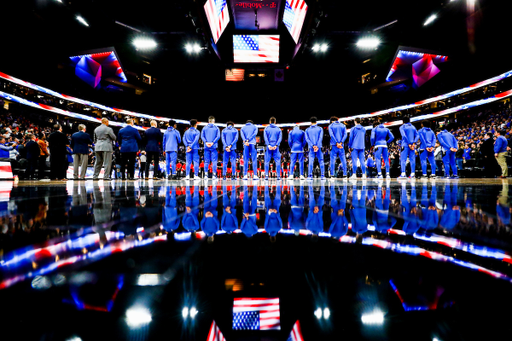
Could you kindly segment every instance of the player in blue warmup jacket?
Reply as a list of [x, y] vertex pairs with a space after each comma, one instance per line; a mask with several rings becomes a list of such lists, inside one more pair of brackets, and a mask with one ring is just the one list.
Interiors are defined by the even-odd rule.
[[300, 179], [304, 179], [304, 147], [306, 144], [306, 140], [304, 131], [300, 129], [301, 128], [297, 125], [290, 131], [288, 137], [288, 141], [290, 148], [290, 170], [289, 179], [294, 179], [293, 171], [296, 163], [299, 162]]
[[290, 189], [290, 206], [291, 206], [289, 215], [288, 220], [289, 227], [294, 230], [294, 231], [297, 236], [300, 232], [300, 230], [305, 228], [304, 206], [305, 206], [304, 190], [304, 186], [299, 186], [299, 195], [297, 196], [296, 188], [292, 185]]
[[208, 119], [208, 124], [202, 129], [201, 134], [201, 138], [204, 144], [204, 168], [205, 172], [204, 179], [208, 178], [208, 174], [209, 164], [212, 163], [212, 179], [217, 179], [217, 167], [218, 153], [217, 149], [218, 145], [218, 141], [221, 137], [220, 130], [215, 124], [215, 119], [212, 115]]
[[435, 178], [436, 170], [436, 166], [434, 154], [436, 141], [436, 137], [435, 133], [431, 130], [429, 121], [422, 121], [422, 128], [418, 131], [420, 140], [420, 158], [422, 170], [422, 174], [423, 178], [427, 178], [427, 158], [429, 162], [431, 167], [431, 178]]
[[264, 162], [265, 180], [269, 180], [268, 179], [269, 166], [271, 159], [274, 159], [276, 166], [277, 180], [280, 180], [281, 172], [281, 155], [279, 149], [280, 144], [282, 140], [282, 132], [280, 128], [276, 125], [276, 117], [271, 117], [269, 121], [270, 125], [264, 129], [264, 139], [266, 147], [265, 151]]
[[228, 191], [228, 190], [226, 185], [223, 185], [223, 205], [224, 211], [222, 216], [220, 225], [222, 230], [228, 233], [232, 233], [234, 231], [238, 228], [238, 221], [236, 215], [236, 190], [233, 186], [230, 197]]
[[310, 121], [312, 126], [306, 129], [305, 134], [306, 142], [308, 143], [309, 151], [308, 175], [308, 179], [313, 180], [313, 166], [315, 158], [319, 159], [318, 160], [321, 174], [321, 179], [324, 180], [325, 178], [325, 172], [324, 159], [322, 151], [323, 133], [323, 129], [317, 125], [317, 117], [311, 117]]
[[344, 144], [348, 136], [347, 131], [345, 124], [341, 123], [337, 117], [334, 116], [330, 118], [330, 124], [328, 130], [329, 130], [331, 150], [330, 153], [330, 175], [331, 179], [335, 179], [335, 168], [336, 160], [339, 156], [344, 176], [348, 176], [347, 167], [346, 157], [345, 155]]
[[199, 160], [200, 162], [199, 153], [199, 145], [200, 133], [197, 129], [197, 120], [193, 118], [190, 122], [190, 128], [184, 133], [183, 138], [183, 142], [186, 148], [186, 180], [190, 180], [190, 173], [191, 165], [194, 164], [194, 179], [199, 181]]
[[381, 159], [382, 157], [384, 160], [386, 172], [386, 177], [389, 178], [390, 176], [390, 170], [388, 148], [388, 144], [394, 140], [394, 136], [389, 129], [384, 126], [379, 119], [378, 125], [373, 128], [371, 134], [371, 144], [374, 148], [374, 152], [376, 165], [377, 168], [378, 178], [382, 178]]
[[173, 119], [169, 121], [169, 126], [164, 134], [163, 139], [163, 147], [164, 153], [166, 157], [166, 170], [169, 181], [172, 179], [177, 180], [178, 178], [176, 166], [178, 147], [181, 142], [181, 137], [179, 132], [176, 128], [176, 123]]
[[366, 180], [366, 165], [364, 152], [365, 150], [365, 141], [366, 129], [360, 124], [361, 122], [360, 118], [356, 118], [355, 121], [356, 125], [351, 129], [348, 147], [351, 149], [351, 155], [353, 166], [353, 173], [350, 179], [358, 179], [356, 174], [357, 170], [357, 160], [359, 160], [362, 171], [362, 178]]
[[312, 183], [310, 183], [308, 188], [309, 200], [309, 210], [308, 215], [306, 221], [306, 228], [314, 234], [312, 235], [318, 235], [321, 231], [322, 233], [324, 228], [323, 217], [323, 209], [325, 194], [325, 186], [320, 186], [320, 192], [317, 198], [315, 200], [315, 195]]
[[241, 128], [240, 133], [244, 146], [243, 152], [244, 170], [243, 179], [247, 181], [247, 174], [249, 167], [249, 158], [251, 161], [253, 173], [253, 179], [258, 181], [257, 170], [257, 158], [256, 141], [256, 137], [258, 132], [258, 128], [252, 123], [254, 121], [248, 120], [245, 125]]
[[270, 196], [269, 186], [265, 186], [264, 199], [265, 197], [265, 209], [266, 207], [264, 226], [265, 231], [268, 233], [272, 242], [275, 242], [275, 238], [278, 232], [283, 228], [283, 224], [282, 219], [280, 215], [281, 197], [281, 187], [279, 184], [275, 189], [275, 193], [272, 199], [271, 194]]
[[[200, 226], [199, 219], [198, 221], [200, 200], [199, 193], [199, 186], [197, 184], [193, 186], [186, 186], [185, 201], [185, 211], [182, 217], [182, 224], [185, 229], [192, 232], [198, 230]], [[193, 188], [193, 193], [190, 192]]]
[[446, 130], [437, 130], [437, 138], [442, 148], [444, 154], [443, 158], [443, 162], [445, 170], [445, 178], [450, 178], [450, 167], [453, 174], [451, 177], [457, 179], [458, 177], [457, 169], [455, 159], [455, 154], [458, 148], [458, 144], [457, 140], [454, 135], [450, 133]]
[[222, 141], [224, 150], [223, 155], [223, 175], [224, 181], [226, 178], [227, 166], [228, 162], [231, 162], [232, 176], [233, 181], [237, 177], [235, 176], [236, 162], [236, 148], [238, 140], [238, 130], [234, 127], [234, 123], [231, 121], [229, 121], [226, 128], [222, 132]]
[[406, 116], [403, 120], [404, 124], [399, 128], [402, 138], [402, 142], [401, 145], [402, 151], [400, 155], [401, 169], [401, 174], [398, 178], [406, 178], [406, 166], [407, 158], [409, 158], [411, 169], [410, 178], [414, 178], [415, 176], [416, 155], [415, 154], [416, 143], [419, 139], [419, 135], [416, 128], [410, 123], [410, 118]]

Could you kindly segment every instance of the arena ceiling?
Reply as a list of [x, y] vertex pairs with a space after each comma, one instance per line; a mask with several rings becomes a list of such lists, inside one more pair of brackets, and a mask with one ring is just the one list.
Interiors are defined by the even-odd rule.
[[[151, 90], [160, 98], [164, 92], [173, 93], [178, 97], [185, 90], [195, 96], [210, 96], [205, 99], [217, 103], [235, 97], [248, 96], [262, 89], [262, 84], [227, 84], [224, 80], [224, 70], [234, 66], [231, 59], [232, 47], [229, 36], [239, 31], [243, 33], [252, 32], [236, 29], [234, 17], [217, 43], [212, 45], [210, 29], [203, 10], [204, 0], [163, 1], [107, 0], [33, 0], [29, 1], [12, 1], [3, 5], [7, 14], [0, 23], [4, 35], [3, 51], [0, 55], [1, 71], [47, 86], [60, 87], [66, 74], [69, 57], [85, 51], [110, 47], [114, 47], [128, 79], [146, 74], [151, 75], [156, 84]], [[510, 5], [490, 0], [414, 1], [406, 0], [384, 1], [358, 1], [319, 0], [307, 1], [308, 11], [298, 47], [293, 43], [282, 23], [275, 27], [260, 28], [260, 33], [278, 33], [283, 36], [281, 50], [287, 49], [288, 57], [272, 68], [284, 68], [285, 74], [283, 84], [265, 83], [263, 100], [275, 100], [280, 87], [295, 90], [296, 102], [303, 98], [297, 91], [311, 94], [311, 99], [332, 95], [351, 99], [355, 88], [365, 93], [384, 82], [398, 47], [406, 46], [438, 52], [450, 57], [450, 65], [461, 82], [477, 81], [504, 71], [507, 66], [506, 45], [501, 33], [506, 32]], [[157, 48], [150, 51], [136, 50], [131, 42], [141, 36], [153, 38], [157, 43]], [[381, 42], [377, 49], [363, 50], [356, 46], [357, 41], [364, 36], [377, 36]], [[196, 54], [189, 54], [183, 49], [186, 43], [198, 43], [205, 48]], [[311, 49], [316, 43], [329, 45], [325, 53], [316, 53]], [[425, 26], [426, 20], [433, 14], [437, 15], [436, 20]], [[367, 75], [368, 84], [361, 85], [361, 75]], [[268, 68], [268, 65], [254, 65], [253, 69]], [[84, 18], [88, 26], [78, 21], [77, 16]]]

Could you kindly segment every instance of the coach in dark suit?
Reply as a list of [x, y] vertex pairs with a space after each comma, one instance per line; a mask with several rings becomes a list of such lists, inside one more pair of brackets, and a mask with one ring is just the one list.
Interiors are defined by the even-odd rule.
[[[31, 134], [26, 134], [26, 141], [25, 147], [27, 163], [27, 172], [26, 170], [27, 179], [35, 179], [35, 170], [38, 165], [38, 161], [40, 157], [40, 148], [36, 140], [35, 135]], [[41, 169], [39, 176], [41, 179], [43, 176]]]
[[[86, 133], [86, 126], [82, 124], [78, 124], [78, 132], [74, 133], [71, 137], [71, 148], [73, 152], [73, 173], [74, 179], [85, 179], [88, 161], [89, 145], [93, 145], [90, 135]], [[78, 175], [80, 167], [80, 178]]]
[[146, 178], [148, 178], [149, 170], [152, 160], [154, 164], [154, 169], [153, 178], [155, 179], [160, 178], [159, 164], [160, 154], [160, 146], [162, 142], [163, 136], [162, 132], [157, 127], [157, 123], [154, 119], [151, 122], [151, 128], [146, 131], [146, 153], [147, 159], [145, 169]]
[[50, 134], [48, 138], [50, 153], [50, 178], [53, 180], [66, 180], [66, 172], [68, 167], [67, 152], [67, 147], [70, 143], [66, 135], [62, 132], [62, 128], [60, 124], [55, 124], [54, 129], [56, 130]]
[[[120, 130], [118, 134], [118, 142], [120, 146], [121, 158], [121, 167], [122, 179], [125, 180], [125, 170], [127, 171], [129, 180], [133, 180], [134, 178], [135, 165], [136, 155], [139, 150], [139, 144], [141, 141], [141, 137], [138, 131], [134, 126], [132, 119], [128, 119], [127, 122], [128, 125]], [[128, 167], [126, 170], [126, 164]]]

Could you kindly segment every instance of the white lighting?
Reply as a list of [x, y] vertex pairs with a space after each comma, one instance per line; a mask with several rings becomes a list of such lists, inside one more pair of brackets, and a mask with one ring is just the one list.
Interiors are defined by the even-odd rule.
[[312, 50], [315, 52], [326, 52], [328, 49], [328, 44], [324, 43], [322, 44], [317, 44], [313, 45]]
[[325, 308], [324, 307], [323, 314], [324, 319], [329, 319], [330, 315], [330, 310], [329, 308]]
[[314, 315], [318, 318], [316, 319], [321, 319], [322, 315], [322, 310], [321, 308], [317, 308], [314, 313]]
[[193, 320], [194, 319], [198, 312], [196, 308], [195, 307], [191, 307], [193, 308], [190, 308], [190, 316]]
[[140, 327], [140, 326], [148, 324], [152, 319], [152, 317], [150, 313], [146, 308], [140, 307], [133, 307], [135, 308], [130, 308], [126, 313], [126, 321], [129, 327], [134, 328]]
[[85, 26], [89, 27], [89, 25], [83, 17], [79, 16], [76, 17], [76, 18], [79, 22]]
[[146, 50], [152, 49], [156, 48], [157, 44], [153, 39], [145, 38], [136, 38], [133, 42], [133, 44], [137, 49]]
[[189, 53], [199, 53], [202, 49], [200, 45], [198, 44], [186, 44], [185, 46], [185, 50]]
[[380, 39], [379, 39], [375, 37], [368, 37], [366, 38], [362, 38], [356, 43], [357, 47], [361, 48], [362, 49], [373, 49], [377, 48], [380, 44], [381, 43]]
[[188, 317], [189, 313], [189, 309], [188, 307], [184, 307], [182, 311], [182, 315], [185, 320]]
[[382, 312], [378, 311], [374, 311], [374, 312], [367, 314], [363, 314], [361, 318], [363, 324], [377, 325], [383, 324], [384, 320], [384, 315]]
[[428, 25], [437, 19], [437, 16], [438, 15], [434, 14], [432, 15], [428, 18], [427, 19], [424, 24], [424, 26], [427, 26]]

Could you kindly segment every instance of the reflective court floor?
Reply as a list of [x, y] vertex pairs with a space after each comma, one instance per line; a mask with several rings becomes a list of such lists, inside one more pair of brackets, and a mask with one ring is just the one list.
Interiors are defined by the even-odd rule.
[[417, 180], [368, 180], [353, 181], [169, 181], [138, 180], [134, 181], [0, 182], [0, 310], [1, 340], [204, 340], [221, 333], [225, 340], [288, 340], [294, 329], [301, 340], [467, 340], [500, 338], [511, 333], [512, 280], [511, 181], [504, 179]]

